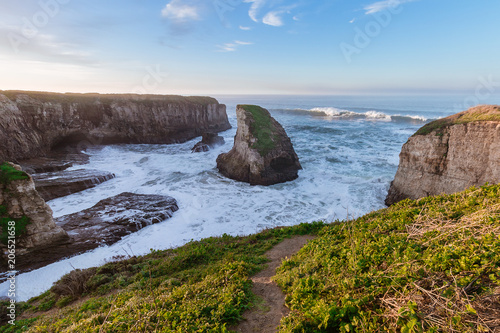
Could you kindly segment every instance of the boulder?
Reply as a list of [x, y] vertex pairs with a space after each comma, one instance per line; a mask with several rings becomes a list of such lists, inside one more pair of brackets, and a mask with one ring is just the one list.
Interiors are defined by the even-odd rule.
[[236, 110], [238, 127], [234, 141], [234, 145], [230, 152], [219, 155], [217, 159], [217, 166], [221, 174], [229, 178], [255, 185], [270, 185], [293, 180], [298, 177], [298, 170], [302, 169], [297, 155], [294, 150], [290, 139], [283, 128], [270, 114], [266, 109], [253, 105], [238, 105]]
[[430, 123], [422, 127], [403, 145], [400, 155], [399, 167], [389, 190], [385, 203], [390, 205], [407, 198], [413, 199], [445, 193], [449, 194], [461, 191], [472, 186], [480, 186], [486, 183], [500, 183], [500, 106], [482, 105], [454, 115]]
[[52, 211], [35, 189], [35, 185], [31, 176], [23, 172], [20, 166], [10, 163], [5, 162], [0, 167], [0, 204], [2, 223], [2, 242], [0, 246], [4, 255], [7, 249], [6, 238], [7, 226], [6, 222], [11, 221], [15, 221], [18, 235], [16, 241], [16, 254], [20, 255], [40, 248], [57, 244], [65, 243], [69, 238], [67, 234], [61, 227], [57, 225], [52, 217]]
[[192, 148], [192, 152], [204, 152], [209, 151], [211, 147], [212, 148], [225, 144], [225, 141], [223, 137], [218, 135], [217, 133], [207, 132], [208, 133], [203, 133], [202, 138], [202, 140], [195, 144], [196, 145]]

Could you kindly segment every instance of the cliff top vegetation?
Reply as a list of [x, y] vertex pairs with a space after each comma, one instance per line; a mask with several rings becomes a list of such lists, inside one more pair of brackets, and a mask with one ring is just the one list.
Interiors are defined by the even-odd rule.
[[264, 156], [275, 148], [276, 144], [277, 137], [275, 133], [275, 128], [273, 124], [271, 116], [267, 110], [259, 106], [255, 105], [238, 105], [238, 107], [248, 112], [252, 115], [253, 121], [250, 126], [251, 133], [257, 140], [252, 146], [252, 148], [256, 149], [261, 156]]
[[41, 102], [64, 103], [94, 103], [98, 102], [107, 103], [121, 101], [148, 102], [186, 103], [184, 102], [189, 102], [203, 105], [205, 106], [209, 104], [219, 104], [215, 98], [202, 96], [188, 96], [186, 97], [177, 95], [127, 94], [109, 94], [87, 93], [62, 93], [46, 92], [24, 91], [4, 91], [0, 90], [0, 93], [15, 102], [19, 95], [26, 95], [34, 99], [40, 100]]
[[414, 135], [426, 135], [432, 132], [436, 132], [436, 134], [442, 134], [442, 130], [450, 126], [457, 124], [465, 124], [473, 122], [484, 121], [500, 121], [500, 106], [496, 105], [479, 105], [481, 106], [473, 107], [466, 111], [461, 112], [445, 118], [436, 120], [425, 125], [417, 131]]

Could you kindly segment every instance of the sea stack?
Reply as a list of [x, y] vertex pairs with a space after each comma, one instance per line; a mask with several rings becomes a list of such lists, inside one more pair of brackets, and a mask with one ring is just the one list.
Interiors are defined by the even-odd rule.
[[413, 199], [445, 193], [449, 194], [461, 191], [472, 186], [480, 186], [489, 183], [500, 183], [500, 106], [482, 105], [448, 117], [434, 121], [422, 127], [405, 143], [400, 154], [399, 166], [395, 178], [391, 184], [385, 203], [390, 205], [407, 198]]
[[219, 155], [217, 159], [217, 166], [221, 174], [229, 178], [255, 185], [271, 185], [293, 180], [298, 177], [298, 170], [302, 169], [297, 155], [294, 150], [290, 139], [283, 128], [270, 114], [268, 110], [256, 105], [238, 105], [236, 110], [238, 126], [233, 148], [227, 153]]

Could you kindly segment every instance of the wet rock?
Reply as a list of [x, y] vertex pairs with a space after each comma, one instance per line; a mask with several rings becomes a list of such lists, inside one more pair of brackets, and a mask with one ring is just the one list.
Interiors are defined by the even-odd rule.
[[37, 190], [44, 200], [46, 201], [65, 196], [91, 188], [96, 186], [115, 177], [114, 174], [97, 170], [82, 169], [76, 170], [35, 174], [33, 177], [35, 184]]
[[297, 155], [294, 150], [290, 139], [281, 125], [271, 116], [267, 110], [255, 105], [238, 105], [236, 110], [238, 125], [233, 147], [230, 152], [217, 156], [217, 166], [221, 174], [229, 178], [249, 183], [253, 185], [270, 185], [293, 180], [298, 177], [298, 170], [302, 169]]
[[209, 151], [211, 147], [212, 148], [225, 144], [225, 142], [224, 138], [216, 133], [206, 132], [208, 133], [203, 133], [201, 141], [195, 144], [196, 145], [192, 148], [192, 152], [204, 152]]
[[206, 152], [210, 150], [210, 147], [208, 145], [201, 142], [197, 142], [193, 148], [192, 147], [192, 152], [195, 153], [202, 152]]
[[65, 258], [94, 249], [102, 245], [110, 245], [118, 241], [123, 237], [150, 225], [161, 222], [171, 217], [178, 208], [176, 200], [169, 196], [124, 193], [101, 201], [91, 208], [55, 219], [57, 226], [65, 230], [70, 237], [68, 242], [55, 246], [50, 246], [17, 258], [19, 263], [15, 268], [21, 271], [26, 271], [42, 267]]
[[79, 165], [88, 164], [89, 160], [89, 156], [87, 154], [75, 152], [65, 150], [61, 151], [53, 152], [44, 157], [40, 157], [21, 161], [19, 163], [24, 171], [32, 175], [34, 174], [63, 171], [75, 165]]

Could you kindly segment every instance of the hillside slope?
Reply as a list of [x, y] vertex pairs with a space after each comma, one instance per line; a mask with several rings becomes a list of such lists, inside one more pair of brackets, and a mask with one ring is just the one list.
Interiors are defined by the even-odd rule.
[[287, 305], [292, 311], [281, 322], [280, 332], [493, 332], [500, 329], [500, 185], [475, 188], [456, 194], [424, 198], [417, 201], [407, 200], [351, 221], [339, 221], [329, 225], [317, 223], [275, 229], [247, 237], [223, 236], [190, 243], [175, 250], [156, 251], [144, 257], [132, 258], [85, 271], [75, 271], [56, 283], [50, 291], [26, 303], [18, 304], [21, 320], [16, 327], [4, 326], [0, 332], [20, 331], [23, 326], [30, 332], [223, 332], [239, 321], [244, 310], [259, 302], [251, 296], [249, 276], [262, 269], [265, 262], [263, 253], [282, 238], [297, 234], [319, 233], [318, 237], [307, 245], [296, 255], [282, 264], [275, 279], [285, 292]]

